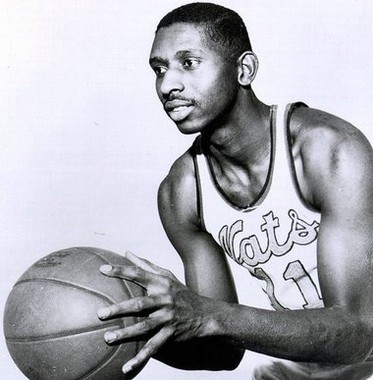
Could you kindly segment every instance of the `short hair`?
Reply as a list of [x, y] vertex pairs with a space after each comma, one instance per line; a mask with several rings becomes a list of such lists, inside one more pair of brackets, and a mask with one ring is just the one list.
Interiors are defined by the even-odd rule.
[[202, 27], [207, 38], [206, 42], [216, 48], [229, 60], [237, 60], [243, 52], [252, 50], [250, 39], [245, 25], [242, 19], [235, 11], [216, 4], [198, 2], [184, 5], [173, 10], [163, 17], [156, 28], [156, 34], [160, 28], [170, 26], [176, 23], [187, 23], [197, 25]]

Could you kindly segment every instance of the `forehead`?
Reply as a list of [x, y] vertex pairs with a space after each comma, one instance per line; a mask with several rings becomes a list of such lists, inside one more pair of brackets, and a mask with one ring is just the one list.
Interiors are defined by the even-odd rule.
[[196, 25], [185, 23], [176, 23], [166, 27], [160, 28], [156, 34], [150, 54], [150, 58], [157, 56], [166, 58], [166, 56], [174, 56], [178, 51], [185, 50], [200, 50], [207, 53], [211, 53], [212, 51], [205, 42], [206, 37], [202, 27]]

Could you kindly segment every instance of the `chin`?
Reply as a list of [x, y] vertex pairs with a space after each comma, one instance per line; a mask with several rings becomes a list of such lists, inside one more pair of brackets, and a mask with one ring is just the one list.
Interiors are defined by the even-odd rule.
[[186, 135], [191, 135], [202, 132], [198, 129], [193, 129], [180, 127], [178, 126], [179, 131], [183, 134]]
[[179, 130], [182, 134], [189, 135], [198, 133], [202, 132], [205, 128], [205, 127], [202, 123], [198, 123], [194, 121], [192, 121], [184, 120], [186, 121], [176, 122], [175, 123]]

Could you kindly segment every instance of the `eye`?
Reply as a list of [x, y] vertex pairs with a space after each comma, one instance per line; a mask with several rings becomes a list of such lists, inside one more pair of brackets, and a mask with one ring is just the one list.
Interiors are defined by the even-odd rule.
[[183, 67], [190, 70], [192, 69], [196, 69], [200, 63], [200, 60], [199, 60], [195, 58], [185, 58], [183, 62]]
[[164, 66], [153, 66], [152, 68], [155, 73], [157, 77], [160, 77], [164, 75], [167, 70], [168, 69]]

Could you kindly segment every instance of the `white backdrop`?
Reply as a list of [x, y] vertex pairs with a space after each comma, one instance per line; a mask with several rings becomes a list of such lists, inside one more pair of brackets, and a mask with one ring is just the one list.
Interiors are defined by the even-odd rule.
[[[183, 273], [180, 261], [168, 242], [158, 219], [156, 204], [157, 187], [175, 158], [191, 144], [192, 137], [182, 136], [164, 113], [154, 91], [154, 76], [147, 63], [156, 24], [164, 14], [185, 1], [171, 0], [154, 1], [92, 0], [51, 1], [47, 0], [0, 0], [0, 243], [1, 251], [0, 310], [2, 315], [7, 295], [18, 277], [37, 259], [55, 250], [76, 245], [90, 245], [122, 252], [128, 248], [171, 270], [181, 278]], [[260, 60], [260, 69], [253, 88], [265, 103], [302, 100], [313, 106], [341, 116], [362, 129], [372, 141], [373, 134], [371, 129], [373, 94], [372, 86], [373, 6], [369, 0], [338, 0], [303, 2], [295, 0], [223, 0], [215, 2], [235, 9], [243, 17], [248, 27], [254, 48]], [[137, 379], [248, 379], [251, 365], [260, 359], [248, 353], [239, 369], [232, 373], [185, 372], [151, 361]], [[0, 378], [16, 380], [25, 378], [13, 363], [7, 351], [1, 329], [0, 348]], [[250, 302], [248, 291], [248, 274], [235, 268], [240, 296], [243, 302]]]

